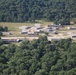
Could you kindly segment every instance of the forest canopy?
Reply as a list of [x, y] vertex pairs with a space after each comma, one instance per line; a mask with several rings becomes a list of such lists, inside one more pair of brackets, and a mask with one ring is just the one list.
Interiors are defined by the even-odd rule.
[[[28, 21], [35, 22], [35, 20], [43, 20], [41, 19], [49, 21], [55, 21], [55, 23], [69, 24], [70, 24], [71, 19], [72, 20], [75, 21], [76, 24], [76, 18], [75, 20], [76, 16], [76, 0], [0, 0], [0, 21], [3, 22], [1, 21], [6, 22], [23, 22]], [[64, 22], [65, 20], [65, 23]]]
[[44, 37], [40, 37], [40, 38], [36, 40], [32, 40], [31, 42], [27, 40], [22, 42], [20, 45], [21, 46], [18, 46], [14, 44], [10, 44], [7, 46], [1, 44], [3, 44], [1, 40], [0, 41], [0, 75], [76, 75], [76, 43], [72, 42], [73, 41], [69, 38], [70, 39], [63, 39], [59, 41], [51, 41], [53, 42], [48, 41], [46, 36]]

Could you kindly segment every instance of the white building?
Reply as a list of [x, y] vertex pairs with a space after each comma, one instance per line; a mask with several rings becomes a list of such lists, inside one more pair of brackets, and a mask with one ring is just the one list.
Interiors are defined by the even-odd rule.
[[76, 34], [70, 34], [71, 38], [76, 38]]
[[37, 24], [39, 23], [35, 24], [35, 27], [41, 27], [41, 24]]

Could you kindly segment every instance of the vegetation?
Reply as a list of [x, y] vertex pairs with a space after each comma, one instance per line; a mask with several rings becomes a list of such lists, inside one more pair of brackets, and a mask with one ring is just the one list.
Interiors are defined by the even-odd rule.
[[4, 33], [0, 32], [0, 36], [4, 35], [2, 34]]
[[8, 27], [6, 25], [5, 27], [1, 26], [0, 27], [0, 36], [4, 35], [3, 34], [2, 32], [5, 32], [3, 31], [7, 32], [8, 31]]
[[7, 32], [8, 31], [8, 27], [6, 25], [5, 27], [1, 26], [0, 27], [0, 31], [4, 31]]
[[[27, 21], [36, 22], [34, 21], [43, 19], [49, 21], [55, 21], [62, 24], [70, 24], [70, 22], [71, 20], [76, 22], [76, 0], [46, 0], [48, 1], [44, 0], [15, 0], [17, 1], [13, 0], [1, 0], [0, 3], [0, 21], [3, 22], [1, 21], [6, 22], [23, 22]], [[67, 23], [64, 23], [65, 22]]]
[[0, 75], [76, 75], [76, 43], [73, 43], [71, 39], [67, 39], [63, 40], [50, 42], [48, 41], [46, 36], [44, 37], [40, 37], [39, 39], [31, 41], [31, 42], [27, 40], [21, 43], [20, 46], [14, 45], [16, 44], [11, 44], [7, 46], [2, 45], [2, 41], [0, 41], [1, 42], [0, 45]]

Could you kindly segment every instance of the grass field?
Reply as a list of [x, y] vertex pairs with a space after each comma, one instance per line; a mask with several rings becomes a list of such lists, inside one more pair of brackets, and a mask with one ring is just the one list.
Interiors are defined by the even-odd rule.
[[[0, 22], [0, 26], [7, 26], [9, 31], [20, 31], [19, 28], [21, 26], [30, 26], [31, 25], [32, 26], [36, 23], [19, 23], [7, 22]], [[38, 23], [40, 23], [42, 25], [47, 25], [53, 23], [51, 22], [47, 22], [39, 20]]]
[[21, 26], [32, 25], [34, 24], [32, 23], [14, 23], [10, 22], [12, 23], [8, 22], [0, 22], [0, 26], [7, 26], [9, 31], [19, 31], [19, 27]]
[[[21, 26], [32, 26], [36, 23], [25, 23], [27, 22], [23, 23], [19, 23], [9, 22], [0, 22], [0, 26], [7, 26], [8, 27], [8, 31], [12, 33], [12, 35], [4, 35], [7, 36], [12, 36], [10, 37], [15, 36], [20, 36], [25, 37], [27, 35], [21, 34], [20, 35], [21, 30], [18, 28]], [[48, 26], [47, 25], [52, 23], [53, 22], [48, 22], [40, 20], [38, 20], [37, 23], [39, 23], [44, 26]]]

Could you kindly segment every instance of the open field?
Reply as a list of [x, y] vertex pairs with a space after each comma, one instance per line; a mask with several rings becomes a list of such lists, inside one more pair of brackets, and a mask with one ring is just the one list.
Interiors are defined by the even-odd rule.
[[[20, 31], [19, 28], [21, 26], [32, 26], [36, 23], [19, 23], [7, 22], [0, 22], [0, 26], [7, 26], [10, 32], [11, 31]], [[42, 20], [36, 22], [40, 23], [42, 25], [47, 25], [53, 23], [51, 22], [40, 21]]]
[[29, 25], [27, 26], [34, 25], [34, 23], [16, 23], [8, 22], [10, 23], [6, 22], [0, 22], [0, 26], [7, 26], [10, 32], [11, 31], [19, 31], [19, 27], [22, 26], [26, 26]]
[[[27, 35], [23, 34], [20, 34], [21, 30], [18, 28], [21, 26], [32, 26], [36, 23], [19, 23], [7, 22], [0, 22], [0, 26], [7, 26], [8, 27], [8, 31], [12, 33], [12, 35], [7, 35], [7, 37], [10, 36], [10, 37], [14, 36], [18, 36], [25, 37]], [[48, 26], [46, 25], [53, 23], [51, 22], [47, 22], [40, 20], [38, 20], [37, 23], [39, 23], [43, 26]]]
[[[21, 26], [32, 26], [36, 23], [14, 23], [8, 22], [10, 23], [6, 22], [0, 22], [0, 26], [7, 26], [9, 31], [11, 34], [12, 35], [5, 35], [2, 37], [28, 37], [28, 35], [26, 34], [20, 34], [21, 30], [18, 28]], [[49, 37], [53, 36], [53, 38], [70, 38], [70, 33], [75, 34], [76, 34], [76, 30], [71, 30], [66, 28], [72, 26], [76, 27], [76, 25], [68, 25], [62, 28], [59, 28], [59, 30], [57, 30], [58, 34], [51, 33], [49, 34], [50, 36]], [[43, 26], [46, 27], [48, 25], [53, 23], [54, 22], [49, 22], [41, 21], [42, 20], [36, 22], [39, 23]], [[38, 37], [38, 35], [35, 35], [35, 37]], [[76, 39], [75, 37], [74, 41]], [[44, 32], [44, 34], [45, 34], [45, 33]], [[42, 34], [41, 33], [41, 35], [42, 35]]]
[[[25, 22], [26, 23], [0, 22], [0, 26], [7, 26], [9, 30], [9, 31], [16, 31], [19, 32], [20, 31], [19, 28], [20, 26], [33, 26], [35, 23], [27, 23]], [[46, 21], [38, 20], [37, 22], [40, 23], [42, 26], [46, 26], [53, 23], [53, 22], [46, 22]], [[68, 26], [65, 27], [65, 28], [61, 29], [59, 31], [67, 31], [67, 28]], [[74, 27], [76, 27], [76, 25], [73, 25]], [[72, 26], [72, 25], [71, 25]]]

